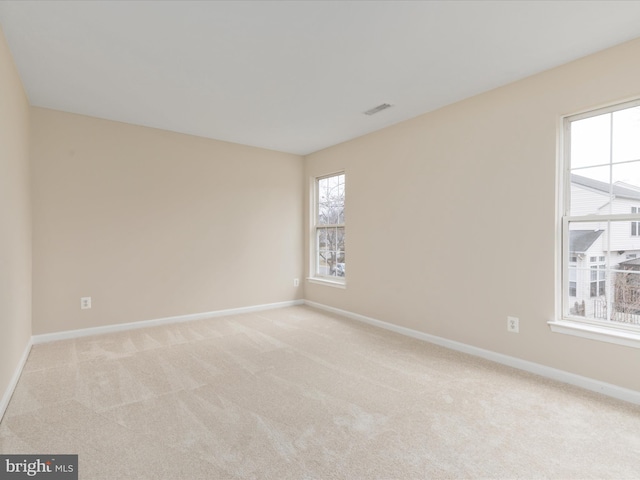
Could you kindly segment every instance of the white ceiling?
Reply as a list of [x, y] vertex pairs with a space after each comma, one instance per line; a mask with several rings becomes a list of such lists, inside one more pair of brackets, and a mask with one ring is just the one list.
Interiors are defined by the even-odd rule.
[[[300, 154], [306, 154], [379, 129], [588, 54], [640, 36], [640, 1], [341, 1], [194, 1], [0, 1], [0, 21], [32, 105]], [[361, 113], [386, 101], [395, 106], [370, 117]]]

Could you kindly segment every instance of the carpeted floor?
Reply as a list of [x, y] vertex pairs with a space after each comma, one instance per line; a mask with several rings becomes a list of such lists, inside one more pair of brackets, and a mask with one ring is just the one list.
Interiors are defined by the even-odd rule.
[[305, 307], [289, 308], [35, 345], [0, 427], [0, 453], [78, 454], [81, 479], [296, 479], [575, 478], [640, 479], [640, 407], [571, 387]]

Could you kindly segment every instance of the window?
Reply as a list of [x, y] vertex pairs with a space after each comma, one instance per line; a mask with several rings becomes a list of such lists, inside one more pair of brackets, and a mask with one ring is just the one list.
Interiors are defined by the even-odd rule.
[[345, 250], [345, 173], [334, 174], [334, 175], [317, 178], [315, 182], [315, 211], [314, 228], [315, 240], [312, 254], [313, 262], [313, 278], [334, 282], [344, 283], [346, 271]]
[[[572, 268], [569, 271], [569, 297], [577, 297], [577, 281], [576, 268]], [[576, 262], [575, 257], [571, 257], [571, 265], [574, 267], [576, 266], [575, 262]]]
[[[606, 289], [605, 271], [606, 265], [595, 265], [591, 266], [590, 283], [590, 297], [595, 297], [604, 296]], [[571, 289], [571, 285], [569, 288]]]
[[[640, 236], [640, 222], [633, 221], [632, 223], [631, 221], [631, 235], [634, 236]], [[631, 207], [631, 213], [633, 214], [640, 213], [640, 209], [637, 207]]]
[[[565, 118], [562, 139], [563, 145], [560, 212], [562, 222], [561, 237], [558, 244], [561, 249], [559, 319], [550, 323], [552, 330], [640, 347], [640, 262], [630, 255], [625, 259], [621, 258], [625, 251], [638, 250], [640, 231], [640, 100]], [[575, 260], [586, 256], [590, 262], [586, 265]]]

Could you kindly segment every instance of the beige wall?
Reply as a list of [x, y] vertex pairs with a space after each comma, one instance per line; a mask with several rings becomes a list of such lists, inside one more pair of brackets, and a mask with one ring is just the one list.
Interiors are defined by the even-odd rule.
[[[33, 219], [33, 334], [37, 334], [290, 300], [302, 298], [303, 290], [292, 285], [308, 263], [308, 218], [303, 219], [309, 177], [345, 169], [347, 173], [348, 287], [344, 290], [307, 283], [303, 294], [307, 299], [640, 391], [639, 350], [549, 332], [546, 322], [554, 316], [554, 287], [556, 135], [559, 116], [640, 95], [640, 41], [635, 41], [308, 156], [304, 162], [297, 156], [37, 108], [31, 110], [31, 152]], [[4, 41], [0, 39], [0, 220], [4, 232], [0, 239], [0, 393], [7, 386], [30, 335], [31, 281], [27, 102]], [[506, 333], [506, 315], [521, 317], [520, 335]], [[79, 297], [92, 296], [92, 310], [79, 310]]]
[[[34, 231], [33, 331], [38, 334], [301, 299], [303, 287], [293, 288], [293, 278], [302, 278], [302, 236], [303, 160], [298, 156], [34, 107], [31, 113]], [[92, 310], [80, 310], [80, 296], [92, 296]]]
[[28, 156], [29, 136], [29, 105], [2, 32], [0, 29], [0, 247], [0, 399], [3, 396], [18, 366], [19, 362], [31, 335], [31, 220], [29, 190], [29, 160]]
[[[304, 297], [311, 300], [456, 341], [546, 365], [640, 391], [640, 350], [551, 332], [546, 322], [554, 318], [556, 139], [560, 116], [640, 95], [640, 39], [345, 143], [306, 157], [306, 178], [345, 169], [347, 176], [347, 290], [307, 283]], [[520, 316], [520, 334], [506, 332], [506, 316]]]

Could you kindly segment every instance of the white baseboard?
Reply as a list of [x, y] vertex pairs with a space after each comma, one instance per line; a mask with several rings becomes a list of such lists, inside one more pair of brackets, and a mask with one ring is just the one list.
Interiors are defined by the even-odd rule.
[[296, 300], [283, 302], [178, 316], [135, 322], [37, 335], [32, 336], [18, 365], [10, 383], [0, 403], [0, 420], [12, 395], [28, 356], [32, 344], [38, 344], [53, 341], [128, 330], [181, 322], [287, 307], [303, 304], [340, 315], [348, 318], [464, 353], [476, 356], [508, 366], [609, 396], [621, 400], [640, 405], [640, 392], [539, 364], [422, 332], [344, 310], [307, 300]]
[[0, 401], [0, 420], [2, 419], [19, 379], [30, 352], [32, 345], [55, 341], [94, 335], [110, 333], [155, 326], [223, 316], [254, 312], [304, 304], [303, 300], [289, 301], [244, 307], [193, 314], [182, 315], [129, 323], [111, 325], [81, 329], [46, 334], [34, 335], [30, 338], [16, 369]]
[[498, 363], [592, 391], [597, 392], [621, 400], [640, 405], [640, 391], [628, 389], [554, 368], [476, 347], [389, 323], [362, 315], [306, 300], [303, 304], [330, 312], [407, 336], [435, 344], [457, 351], [476, 356]]
[[32, 337], [33, 344], [38, 344], [61, 340], [101, 334], [112, 333], [135, 329], [203, 319], [231, 315], [254, 312], [278, 308], [288, 307], [303, 304], [304, 300], [295, 300], [282, 302], [207, 312], [139, 321], [135, 322], [110, 325], [58, 332], [36, 335]]
[[0, 401], [0, 421], [1, 421], [7, 408], [14, 391], [20, 378], [23, 369], [26, 363], [27, 359], [29, 355], [32, 344], [32, 339], [30, 338], [25, 348], [16, 368], [12, 377]]

